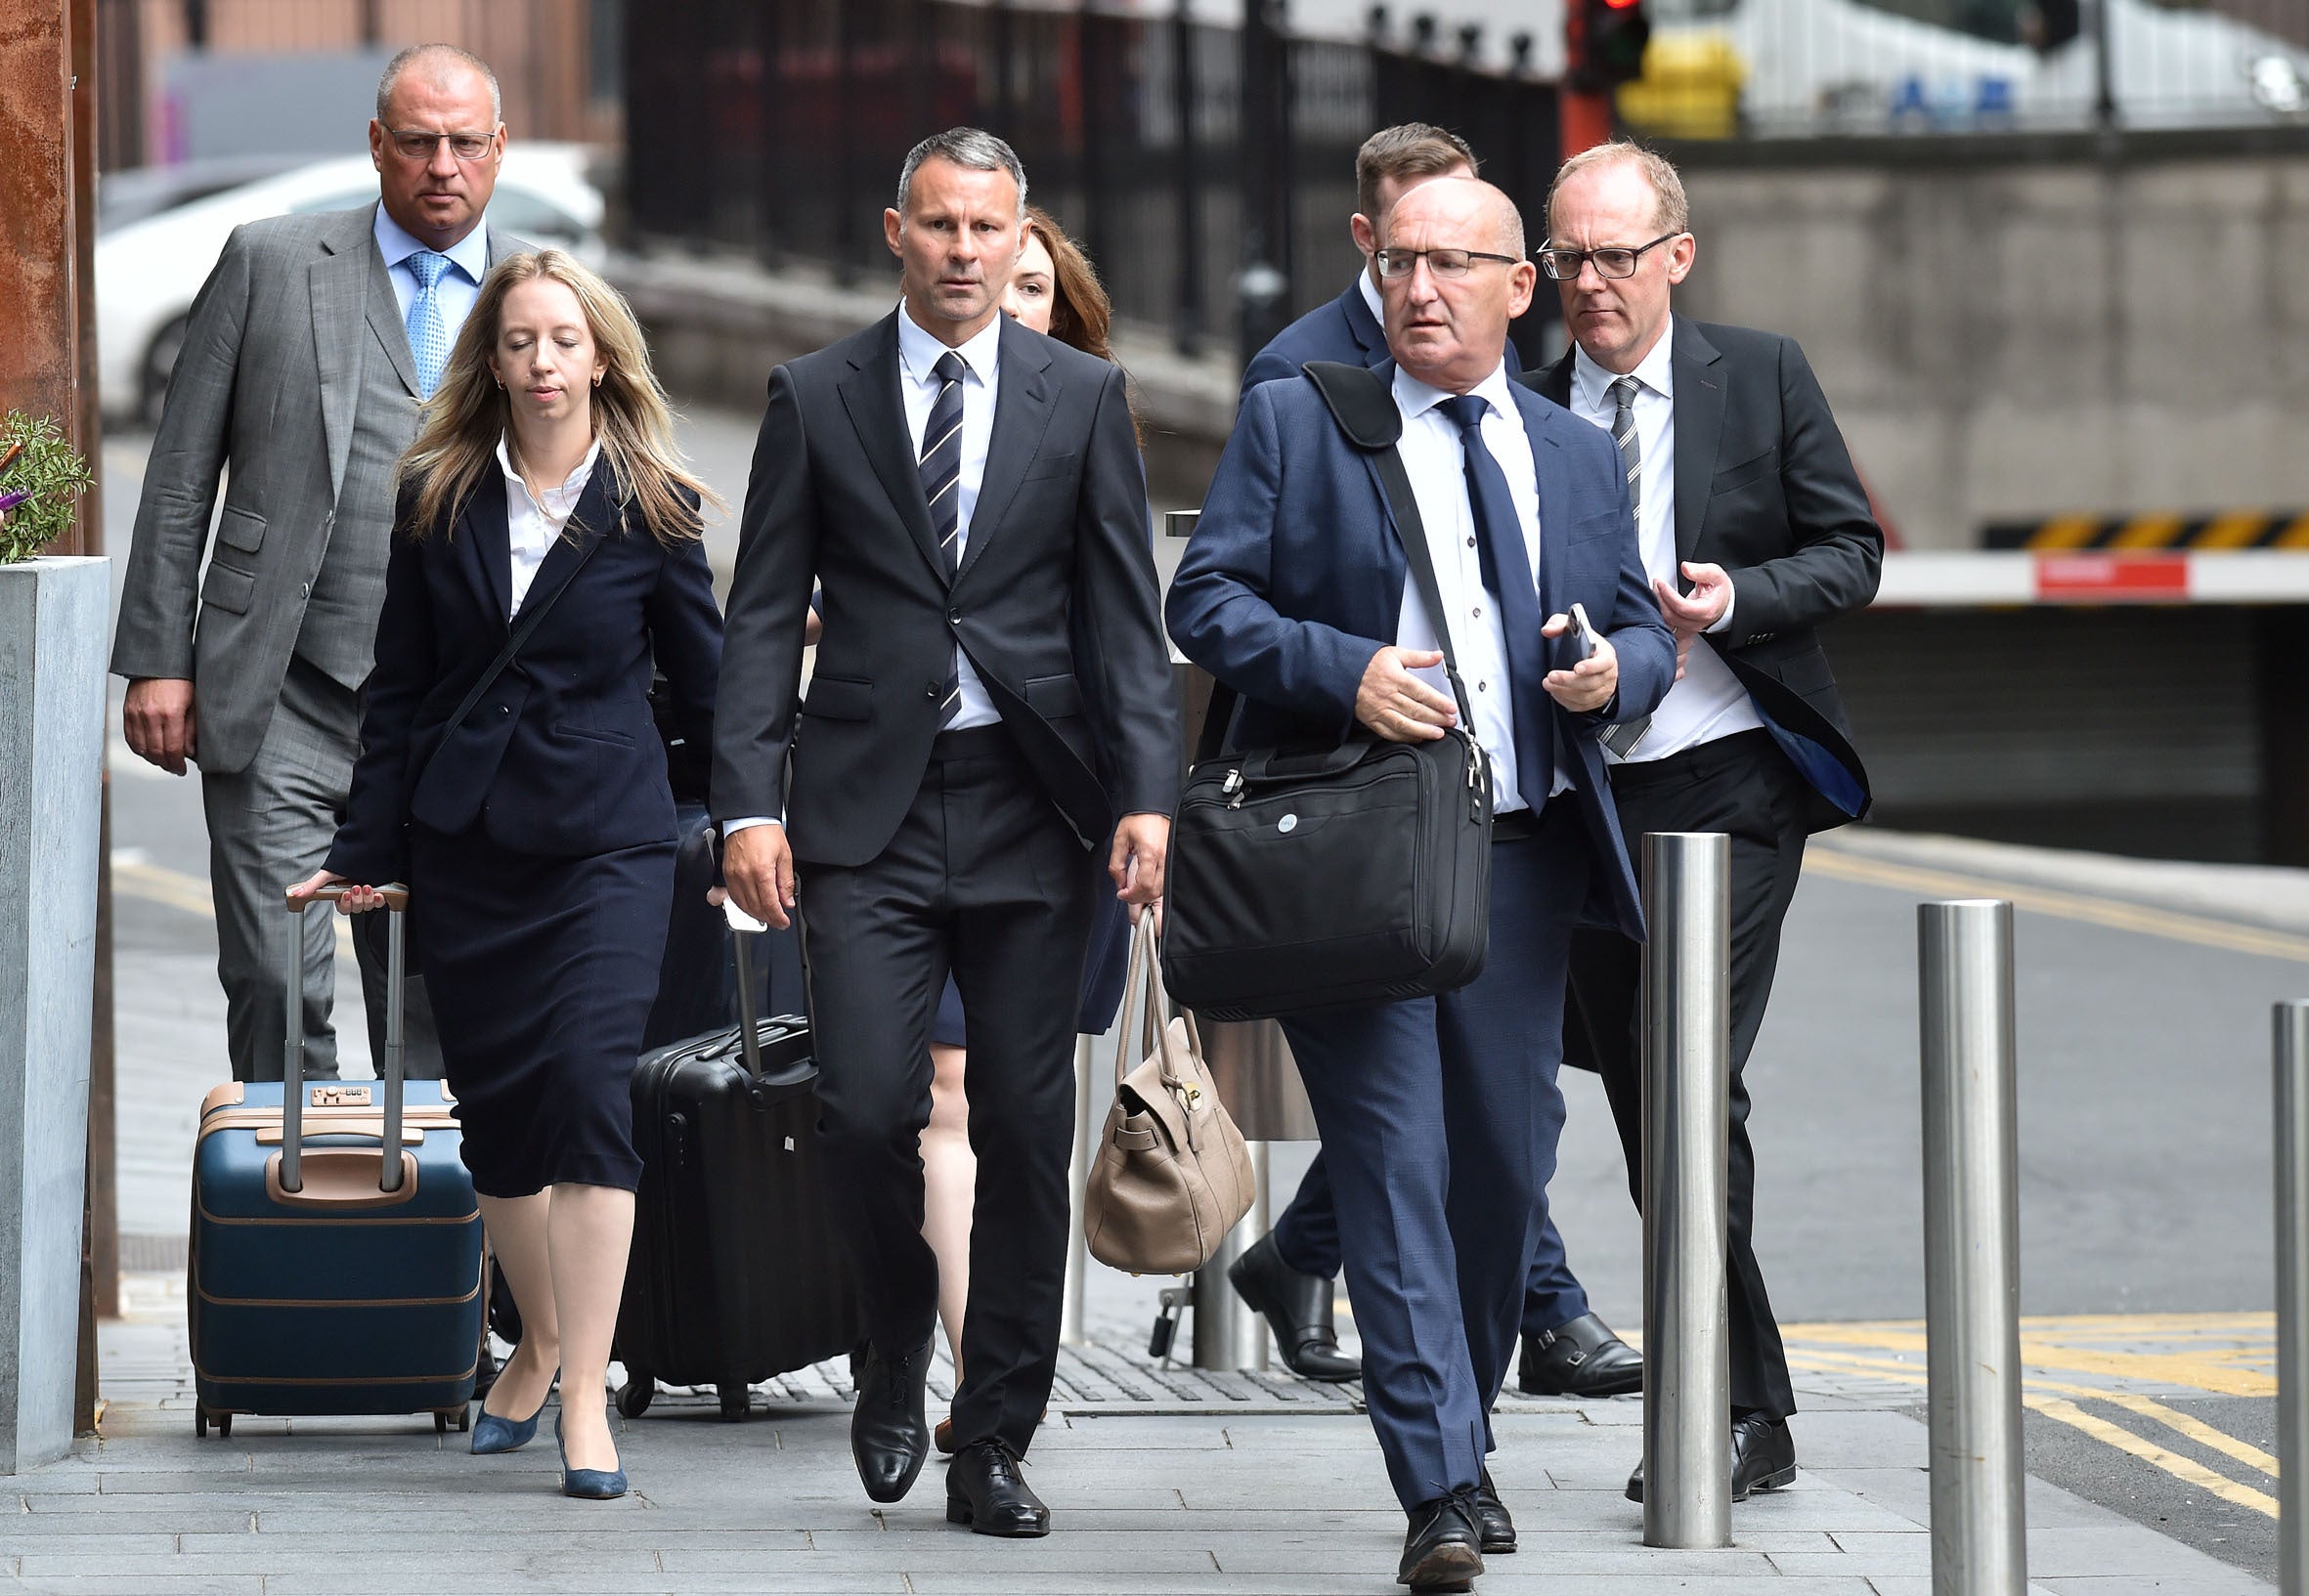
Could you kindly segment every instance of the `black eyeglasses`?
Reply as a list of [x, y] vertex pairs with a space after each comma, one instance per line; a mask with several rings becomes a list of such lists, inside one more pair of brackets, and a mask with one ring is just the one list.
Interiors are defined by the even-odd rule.
[[1411, 277], [1421, 258], [1425, 260], [1431, 273], [1439, 278], [1458, 279], [1465, 277], [1477, 261], [1515, 265], [1520, 263], [1516, 257], [1454, 248], [1421, 250], [1398, 247], [1377, 249], [1373, 257], [1382, 278], [1398, 279]]
[[495, 147], [495, 134], [470, 132], [438, 133], [414, 130], [387, 129], [388, 136], [397, 152], [405, 159], [414, 162], [430, 161], [441, 142], [447, 142], [454, 156], [461, 162], [475, 162], [487, 156]]
[[1541, 269], [1550, 280], [1562, 281], [1576, 280], [1584, 263], [1592, 261], [1599, 276], [1608, 280], [1623, 280], [1634, 276], [1640, 257], [1649, 250], [1682, 236], [1681, 232], [1672, 232], [1640, 246], [1608, 246], [1588, 250], [1555, 247], [1542, 249], [1537, 256]]

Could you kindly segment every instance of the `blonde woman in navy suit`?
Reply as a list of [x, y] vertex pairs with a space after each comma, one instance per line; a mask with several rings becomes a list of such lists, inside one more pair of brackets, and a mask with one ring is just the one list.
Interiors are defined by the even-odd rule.
[[[609, 1498], [628, 1488], [605, 1409], [605, 1383], [641, 1167], [631, 1135], [630, 1078], [657, 983], [672, 896], [676, 829], [664, 754], [647, 699], [654, 665], [670, 681], [689, 736], [710, 737], [721, 634], [700, 534], [701, 485], [683, 468], [639, 328], [616, 290], [568, 256], [552, 250], [513, 255], [490, 274], [408, 457], [347, 817], [324, 868], [296, 890], [349, 881], [348, 913], [377, 906], [376, 884], [411, 883], [414, 944], [433, 996], [467, 1165], [526, 1331], [473, 1429], [474, 1452], [507, 1451], [528, 1442], [559, 1370], [564, 1492]], [[553, 606], [461, 722], [455, 714], [535, 602]]]

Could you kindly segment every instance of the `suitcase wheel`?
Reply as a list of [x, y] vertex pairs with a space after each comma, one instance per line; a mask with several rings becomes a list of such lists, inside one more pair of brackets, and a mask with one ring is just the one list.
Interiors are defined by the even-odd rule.
[[750, 1388], [743, 1384], [721, 1384], [719, 1388], [720, 1417], [725, 1422], [740, 1422], [747, 1417], [750, 1406]]
[[469, 1405], [460, 1405], [457, 1411], [457, 1427], [459, 1433], [468, 1433], [471, 1426], [471, 1409]]
[[205, 1409], [196, 1406], [196, 1434], [197, 1439], [205, 1439], [209, 1428]]
[[438, 1410], [433, 1414], [437, 1436], [446, 1435], [448, 1431], [448, 1416], [446, 1412]]
[[220, 1438], [230, 1438], [232, 1433], [233, 1415], [229, 1412], [223, 1412], [212, 1415], [203, 1407], [196, 1405], [196, 1433], [197, 1438], [205, 1438], [212, 1425]]
[[630, 1419], [637, 1419], [647, 1411], [655, 1396], [655, 1382], [653, 1377], [645, 1373], [629, 1371], [628, 1381], [617, 1393], [616, 1404], [621, 1416]]

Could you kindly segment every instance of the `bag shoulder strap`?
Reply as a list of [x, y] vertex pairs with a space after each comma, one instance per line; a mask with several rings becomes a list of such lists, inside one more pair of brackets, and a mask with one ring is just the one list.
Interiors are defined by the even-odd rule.
[[1304, 374], [1316, 386], [1348, 441], [1371, 456], [1400, 537], [1409, 569], [1435, 628], [1463, 727], [1473, 728], [1472, 709], [1456, 659], [1449, 623], [1422, 520], [1398, 447], [1404, 426], [1388, 381], [1369, 368], [1338, 363], [1315, 362], [1304, 367]]
[[549, 590], [525, 605], [520, 619], [498, 655], [480, 674], [445, 724], [433, 756], [461, 724], [517, 655], [608, 535], [599, 532], [582, 546], [576, 559]]

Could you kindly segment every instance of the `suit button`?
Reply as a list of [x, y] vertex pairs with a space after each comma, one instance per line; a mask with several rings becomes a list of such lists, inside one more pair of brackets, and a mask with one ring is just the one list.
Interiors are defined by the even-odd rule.
[[299, 594], [300, 598], [309, 598], [311, 589], [310, 582], [301, 582], [299, 585]]
[[940, 683], [933, 682], [926, 685], [926, 698], [935, 701], [940, 696]]
[[509, 716], [510, 712], [509, 707], [501, 705], [498, 707], [498, 712], [501, 717], [504, 717]]
[[962, 619], [962, 615], [959, 608], [949, 610], [948, 620], [950, 624], [954, 624], [958, 625]]

